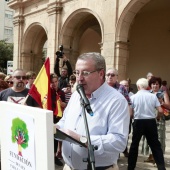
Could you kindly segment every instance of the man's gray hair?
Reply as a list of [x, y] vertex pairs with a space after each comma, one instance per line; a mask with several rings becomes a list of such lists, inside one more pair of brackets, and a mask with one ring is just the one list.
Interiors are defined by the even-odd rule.
[[26, 73], [25, 74], [27, 73], [22, 69], [19, 68], [15, 70], [14, 71], [12, 75], [16, 75], [14, 74], [19, 71]]
[[91, 59], [95, 61], [95, 66], [96, 70], [99, 70], [104, 69], [105, 72], [106, 70], [106, 65], [104, 57], [99, 53], [93, 52], [88, 52], [90, 53], [85, 53], [80, 55], [78, 58], [78, 60], [81, 59], [79, 60], [84, 60]]
[[118, 70], [115, 68], [108, 68], [107, 71], [111, 70], [114, 74], [118, 75]]
[[138, 81], [136, 83], [137, 86], [141, 88], [146, 89], [148, 88], [148, 80], [145, 78], [142, 78], [138, 79]]

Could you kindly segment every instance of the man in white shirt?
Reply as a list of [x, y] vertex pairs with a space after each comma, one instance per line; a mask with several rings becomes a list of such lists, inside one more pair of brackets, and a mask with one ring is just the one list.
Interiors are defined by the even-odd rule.
[[158, 170], [165, 170], [165, 166], [162, 149], [161, 150], [161, 145], [158, 139], [158, 135], [157, 128], [156, 119], [155, 108], [161, 113], [163, 113], [163, 111], [158, 100], [158, 99], [155, 94], [150, 93], [147, 89], [148, 87], [148, 80], [144, 78], [142, 78], [138, 80], [136, 84], [138, 89], [138, 92], [131, 97], [132, 105], [132, 111], [134, 119], [133, 126], [133, 131], [132, 142], [130, 148], [128, 160], [128, 170], [134, 170], [136, 166], [136, 163], [138, 155], [138, 151], [139, 143], [143, 134], [145, 136], [150, 147], [152, 151]]
[[[95, 160], [95, 164], [96, 170], [101, 169], [108, 169], [113, 170], [118, 169], [117, 164], [119, 153], [123, 152], [126, 146], [128, 137], [128, 133], [129, 121], [130, 117], [129, 115], [128, 104], [125, 98], [116, 90], [108, 85], [105, 81], [105, 75], [106, 67], [104, 58], [98, 53], [86, 53], [79, 56], [76, 63], [75, 72], [77, 84], [81, 84], [84, 88], [85, 94], [89, 101], [94, 114], [92, 117], [90, 114], [86, 113], [90, 136], [91, 144], [98, 147], [98, 149], [94, 151]], [[81, 136], [86, 136], [86, 133], [83, 116], [83, 109], [80, 102], [80, 95], [76, 90], [72, 95], [66, 108], [63, 115], [62, 119], [57, 123], [57, 127], [65, 132], [79, 141], [83, 137]], [[64, 169], [74, 169], [78, 170], [87, 169], [87, 162], [83, 162], [83, 158], [88, 158], [88, 149], [75, 144], [63, 141], [62, 150], [62, 155], [65, 162], [66, 163]]]

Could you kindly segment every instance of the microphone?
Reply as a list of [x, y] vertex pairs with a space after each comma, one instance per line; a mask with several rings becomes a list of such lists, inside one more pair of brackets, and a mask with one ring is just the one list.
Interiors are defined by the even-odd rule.
[[78, 84], [76, 88], [81, 97], [81, 99], [84, 101], [84, 105], [88, 113], [92, 116], [93, 116], [93, 112], [90, 106], [90, 103], [88, 99], [85, 94], [83, 85], [79, 84]]

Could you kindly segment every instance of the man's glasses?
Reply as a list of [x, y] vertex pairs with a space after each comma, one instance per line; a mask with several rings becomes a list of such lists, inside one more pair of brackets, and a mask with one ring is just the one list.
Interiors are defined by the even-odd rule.
[[90, 75], [92, 73], [96, 72], [98, 70], [95, 70], [90, 72], [88, 71], [82, 71], [81, 73], [78, 71], [74, 71], [73, 74], [77, 77], [81, 75], [81, 76], [86, 77]]
[[27, 76], [14, 76], [14, 78], [18, 79], [18, 80], [22, 78], [22, 80], [26, 80], [27, 78]]
[[108, 77], [111, 76], [111, 77], [118, 76], [112, 73], [109, 73], [105, 75]]
[[13, 82], [11, 81], [5, 81], [9, 84], [13, 84]]

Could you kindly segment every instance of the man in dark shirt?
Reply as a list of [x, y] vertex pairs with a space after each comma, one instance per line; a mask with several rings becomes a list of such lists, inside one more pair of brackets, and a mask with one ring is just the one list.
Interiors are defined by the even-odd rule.
[[25, 86], [27, 81], [26, 73], [21, 69], [16, 69], [13, 74], [12, 76], [13, 86], [10, 88], [4, 90], [0, 92], [0, 101], [4, 101], [11, 102], [18, 104], [25, 104], [29, 106], [39, 107], [36, 101], [30, 96], [27, 99], [27, 96], [29, 89], [28, 90]]
[[63, 54], [63, 63], [61, 71], [61, 75], [59, 69], [59, 62], [60, 60], [57, 56], [54, 69], [55, 75], [56, 73], [59, 78], [58, 88], [59, 87], [61, 89], [66, 88], [69, 83], [69, 78], [71, 74], [72, 76], [72, 71], [73, 73], [71, 65], [67, 57]]

